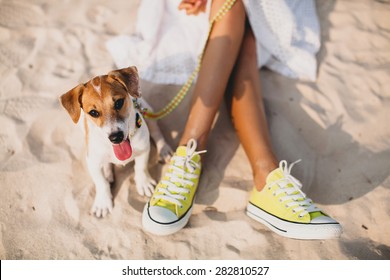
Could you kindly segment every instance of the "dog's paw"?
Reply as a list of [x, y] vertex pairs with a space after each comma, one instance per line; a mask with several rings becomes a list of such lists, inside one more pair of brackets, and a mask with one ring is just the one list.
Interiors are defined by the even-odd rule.
[[155, 184], [156, 186], [156, 181], [146, 172], [142, 172], [142, 174], [138, 174], [136, 173], [134, 178], [136, 186], [137, 191], [139, 195], [144, 196], [150, 197], [152, 194], [154, 190]]
[[107, 216], [107, 214], [112, 212], [113, 206], [113, 202], [111, 196], [106, 194], [104, 195], [97, 195], [95, 198], [95, 200], [91, 210], [91, 214], [92, 214], [99, 218], [101, 217], [103, 218]]
[[162, 141], [158, 141], [156, 144], [157, 151], [159, 156], [159, 161], [166, 163], [168, 163], [171, 158], [173, 154], [173, 151], [169, 145], [163, 140]]

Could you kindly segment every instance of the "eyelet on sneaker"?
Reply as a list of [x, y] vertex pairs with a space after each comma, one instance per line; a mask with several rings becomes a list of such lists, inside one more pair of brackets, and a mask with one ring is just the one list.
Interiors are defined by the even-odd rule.
[[286, 204], [285, 203], [285, 208], [289, 208], [290, 207]]
[[183, 208], [183, 205], [180, 205], [182, 206], [178, 206], [181, 208]]
[[268, 190], [271, 190], [271, 186], [270, 187], [269, 185]]
[[293, 209], [292, 212], [295, 213], [296, 213], [295, 209]]
[[273, 192], [273, 196], [276, 196], [276, 194], [277, 193]]
[[282, 199], [279, 199], [279, 202], [283, 202]]
[[186, 201], [188, 199], [185, 197], [184, 196], [183, 201]]

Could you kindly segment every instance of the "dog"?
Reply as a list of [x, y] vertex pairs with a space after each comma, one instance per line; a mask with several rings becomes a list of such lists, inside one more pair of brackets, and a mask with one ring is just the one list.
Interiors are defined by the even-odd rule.
[[61, 96], [59, 100], [70, 116], [74, 123], [84, 122], [84, 126], [87, 151], [86, 161], [88, 169], [96, 188], [96, 194], [91, 213], [97, 217], [104, 217], [113, 210], [113, 202], [109, 184], [114, 182], [113, 164], [119, 164], [124, 165], [134, 160], [135, 181], [137, 192], [141, 195], [151, 196], [156, 183], [149, 174], [147, 167], [150, 149], [150, 135], [155, 142], [159, 155], [164, 161], [168, 161], [173, 152], [166, 142], [156, 122], [152, 121], [146, 123], [140, 108], [152, 109], [141, 97], [138, 72], [136, 66], [126, 68], [112, 71], [105, 75], [96, 77], [86, 83], [77, 86]]

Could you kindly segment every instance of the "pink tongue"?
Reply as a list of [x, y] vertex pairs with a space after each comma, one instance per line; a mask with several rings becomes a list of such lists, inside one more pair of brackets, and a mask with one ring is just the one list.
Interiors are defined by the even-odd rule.
[[119, 160], [123, 161], [131, 157], [132, 153], [132, 149], [131, 147], [130, 142], [127, 138], [126, 140], [119, 144], [117, 144], [113, 145], [113, 149], [116, 156]]

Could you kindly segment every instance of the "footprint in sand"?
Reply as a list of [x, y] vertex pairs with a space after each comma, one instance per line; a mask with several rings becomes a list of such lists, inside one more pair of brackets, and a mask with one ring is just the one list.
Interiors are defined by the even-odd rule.
[[14, 68], [18, 67], [22, 64], [26, 63], [34, 52], [36, 44], [36, 38], [30, 37], [23, 37], [16, 40], [8, 41], [10, 42], [0, 44], [0, 62], [1, 68], [5, 67], [10, 68]]
[[3, 26], [13, 28], [31, 26], [43, 26], [45, 17], [42, 10], [39, 6], [15, 1], [12, 2], [2, 2], [0, 12], [0, 25]]
[[111, 10], [104, 6], [98, 5], [99, 6], [94, 6], [90, 9], [87, 12], [87, 17], [91, 23], [102, 25], [106, 23], [112, 15], [113, 13]]
[[[4, 73], [6, 69], [20, 67], [22, 64], [27, 63], [36, 49], [37, 42], [40, 38], [42, 34], [33, 27], [43, 26], [45, 17], [44, 13], [40, 7], [35, 5], [15, 1], [11, 2], [1, 3], [0, 14], [0, 36], [2, 40], [0, 46], [0, 73]], [[20, 32], [13, 32], [14, 28], [20, 30]]]
[[44, 110], [52, 107], [56, 104], [57, 100], [55, 100], [43, 97], [35, 96], [24, 96], [24, 97], [9, 99], [0, 101], [0, 114], [3, 114], [18, 121], [27, 122], [30, 120], [32, 120], [35, 115], [40, 113]]
[[22, 138], [24, 138], [18, 128], [20, 129], [19, 125], [24, 125], [24, 123], [31, 123], [36, 117], [44, 111], [54, 107], [57, 102], [58, 101], [51, 98], [47, 98], [38, 96], [25, 96], [23, 97], [6, 99], [4, 100], [0, 100], [0, 122], [1, 126], [0, 135], [0, 168], [3, 168], [7, 160], [22, 149]]
[[21, 150], [22, 148], [22, 143], [18, 137], [16, 131], [16, 127], [12, 121], [9, 121], [2, 117], [4, 116], [0, 116], [1, 129], [0, 134], [0, 169], [1, 169], [7, 164], [7, 160], [13, 156], [16, 152]]

